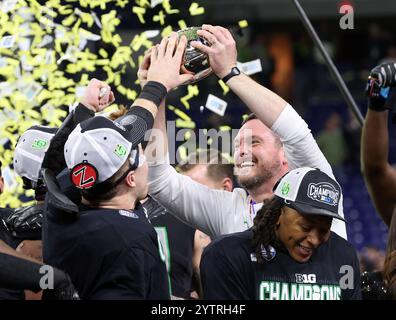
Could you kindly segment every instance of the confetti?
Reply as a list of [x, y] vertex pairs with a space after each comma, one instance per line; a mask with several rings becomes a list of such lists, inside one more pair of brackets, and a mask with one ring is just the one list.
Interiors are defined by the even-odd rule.
[[13, 36], [6, 36], [0, 39], [0, 48], [10, 48], [14, 45], [15, 37]]
[[2, 169], [2, 176], [4, 179], [5, 184], [5, 188], [11, 191], [16, 189], [17, 185], [16, 174], [13, 173], [8, 166]]
[[157, 5], [162, 3], [164, 0], [151, 0], [151, 5], [150, 3], [151, 8], [153, 8], [157, 6]]
[[17, 2], [17, 0], [6, 0], [2, 2], [1, 7], [2, 12], [6, 13], [13, 10]]
[[[0, 199], [0, 207], [8, 206], [15, 207], [31, 202], [33, 192], [22, 189], [22, 180], [14, 174], [12, 167], [14, 147], [19, 136], [30, 126], [41, 124], [58, 127], [70, 111], [77, 106], [91, 77], [97, 73], [102, 75], [101, 79], [110, 85], [117, 97], [131, 102], [136, 98], [139, 91], [135, 78], [130, 78], [129, 74], [136, 74], [138, 63], [142, 58], [144, 52], [158, 42], [160, 37], [169, 36], [173, 29], [181, 29], [189, 26], [189, 16], [205, 14], [205, 9], [196, 2], [189, 2], [187, 6], [175, 7], [175, 2], [168, 0], [72, 0], [65, 1], [52, 0], [2, 0], [0, 4], [0, 75], [2, 79], [0, 87], [0, 159], [3, 163], [3, 170], [7, 169], [7, 186]], [[177, 127], [192, 130], [197, 126], [189, 114], [190, 104], [193, 98], [199, 96], [199, 85], [182, 87], [179, 91], [185, 90], [180, 101], [168, 108], [174, 113]], [[132, 19], [141, 26], [136, 28], [130, 40], [124, 39], [125, 32], [120, 29], [121, 17], [127, 21]], [[145, 25], [148, 19], [152, 20], [148, 29]], [[198, 105], [199, 110], [203, 111], [204, 107]], [[172, 25], [167, 24], [172, 20]]]
[[178, 23], [180, 29], [186, 29], [187, 27], [187, 25], [185, 21], [183, 20], [179, 20]]
[[221, 116], [224, 116], [227, 105], [227, 102], [209, 93], [205, 107], [215, 113]]
[[240, 28], [244, 28], [248, 27], [248, 23], [247, 20], [242, 20], [238, 22], [238, 24]]
[[[52, 40], [54, 40], [52, 36], [48, 35], [44, 35], [44, 38], [43, 36], [42, 41], [36, 46], [40, 48], [46, 46], [51, 43], [54, 41]], [[29, 40], [28, 38], [27, 40]]]
[[168, 108], [168, 109], [172, 111], [179, 117], [183, 120], [187, 121], [191, 121], [191, 118], [184, 112], [179, 109], [174, 107], [174, 106], [169, 105]]
[[180, 100], [187, 110], [191, 109], [190, 108], [190, 104], [189, 106], [188, 100], [189, 100], [195, 96], [198, 96], [199, 92], [198, 86], [196, 85], [188, 85], [187, 90], [188, 88], [188, 94], [180, 99]]
[[183, 146], [180, 146], [177, 150], [177, 152], [179, 153], [179, 157], [182, 161], [183, 160], [187, 159], [188, 155], [186, 147], [182, 145]]
[[27, 86], [23, 92], [26, 97], [28, 101], [32, 101], [38, 94], [42, 89], [42, 87], [40, 84], [36, 83], [31, 83], [31, 84]]
[[143, 33], [146, 38], [148, 39], [157, 37], [160, 33], [160, 30], [148, 30]]
[[220, 79], [218, 82], [223, 90], [223, 95], [226, 95], [229, 91], [230, 90], [228, 86]]
[[203, 7], [199, 7], [198, 3], [194, 2], [190, 5], [189, 11], [192, 17], [193, 16], [200, 15], [204, 13], [205, 13], [205, 9]]
[[262, 67], [260, 59], [256, 59], [251, 61], [243, 63], [238, 62], [237, 65], [240, 70], [244, 73], [248, 75], [250, 75], [261, 72], [262, 71]]
[[93, 18], [96, 25], [101, 29], [103, 28], [102, 24], [98, 17], [97, 17], [96, 13], [91, 11], [91, 14]]
[[159, 15], [154, 15], [153, 19], [151, 19], [155, 22], [159, 22], [161, 26], [164, 25], [165, 21], [165, 18], [166, 16], [162, 10], [160, 10], [158, 14]]
[[31, 45], [31, 40], [28, 38], [21, 38], [18, 42], [18, 44], [19, 50], [24, 51], [28, 51]]
[[169, 0], [163, 0], [162, 5], [167, 15], [168, 14], [179, 14], [180, 10], [176, 9], [172, 9], [170, 4]]
[[180, 119], [176, 119], [176, 120], [175, 124], [177, 128], [187, 128], [194, 129], [196, 126], [194, 122], [190, 120], [191, 121], [187, 121]]
[[136, 14], [137, 15], [140, 22], [140, 23], [145, 24], [144, 15], [146, 13], [146, 9], [144, 8], [134, 6], [132, 10], [132, 12]]

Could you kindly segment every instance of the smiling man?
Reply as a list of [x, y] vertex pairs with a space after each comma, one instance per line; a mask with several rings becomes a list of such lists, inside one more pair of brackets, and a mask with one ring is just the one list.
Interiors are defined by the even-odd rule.
[[279, 137], [264, 125], [254, 114], [250, 114], [242, 123], [242, 127], [235, 139], [234, 144], [235, 151], [234, 155], [235, 163], [235, 172], [238, 178], [238, 182], [249, 191], [250, 196], [258, 202], [260, 202], [272, 197], [272, 187], [281, 176], [288, 171], [288, 162], [285, 156], [282, 143]]
[[[245, 188], [235, 188], [232, 192], [220, 190], [213, 190], [176, 172], [163, 158], [150, 161], [149, 181], [150, 195], [176, 217], [207, 234], [213, 239], [217, 236], [246, 230], [252, 227], [254, 217], [263, 204], [272, 198], [274, 184], [289, 170], [300, 167], [311, 167], [319, 169], [334, 178], [331, 167], [316, 143], [306, 123], [288, 103], [275, 93], [262, 86], [236, 68], [237, 54], [235, 41], [228, 30], [219, 26], [203, 25], [198, 34], [208, 40], [211, 46], [206, 46], [201, 43], [195, 42], [190, 43], [208, 54], [211, 66], [215, 74], [243, 101], [253, 114], [244, 122], [235, 140], [235, 151], [234, 155], [236, 174], [241, 185]], [[160, 110], [156, 117], [154, 127], [163, 131], [163, 136], [166, 137], [165, 112]], [[342, 237], [347, 239], [344, 221], [333, 219], [332, 230]], [[166, 154], [166, 143], [151, 142], [150, 148], [156, 143], [156, 150], [164, 150], [155, 154]], [[342, 199], [340, 199], [339, 214], [343, 217]], [[143, 70], [139, 70], [138, 76], [144, 74]], [[158, 139], [155, 141], [166, 141], [166, 139]]]
[[344, 220], [338, 214], [341, 192], [339, 184], [323, 172], [312, 168], [300, 168], [288, 172], [274, 187], [274, 198], [258, 211], [253, 228], [246, 231], [220, 237], [207, 247], [203, 255], [201, 265], [201, 276], [205, 299], [272, 300], [335, 300], [360, 299], [360, 276], [358, 259], [354, 246], [330, 230], [332, 219]]

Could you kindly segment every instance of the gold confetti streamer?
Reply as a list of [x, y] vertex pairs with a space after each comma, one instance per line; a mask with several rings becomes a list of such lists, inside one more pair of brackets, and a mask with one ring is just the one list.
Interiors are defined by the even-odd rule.
[[223, 95], [226, 95], [229, 91], [230, 90], [228, 86], [220, 79], [218, 82], [221, 87], [223, 90]]
[[188, 111], [190, 108], [190, 104], [189, 106], [188, 100], [189, 100], [195, 96], [198, 96], [199, 92], [198, 86], [196, 85], [188, 85], [187, 90], [188, 88], [188, 94], [180, 99], [182, 103]]
[[200, 15], [205, 13], [205, 9], [203, 7], [199, 7], [198, 3], [194, 2], [190, 5], [189, 11], [192, 17], [193, 16]]
[[248, 27], [248, 23], [247, 20], [242, 20], [238, 22], [238, 24], [240, 28], [244, 28]]

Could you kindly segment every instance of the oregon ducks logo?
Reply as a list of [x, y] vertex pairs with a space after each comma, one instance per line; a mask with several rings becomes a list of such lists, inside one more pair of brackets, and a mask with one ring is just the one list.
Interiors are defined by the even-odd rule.
[[115, 148], [114, 152], [117, 156], [122, 157], [126, 155], [127, 151], [126, 147], [120, 144], [117, 144], [116, 148]]
[[45, 148], [48, 142], [46, 140], [40, 139], [35, 139], [33, 145], [32, 143], [32, 148], [37, 149], [41, 149]]
[[284, 182], [282, 186], [281, 191], [282, 195], [284, 196], [288, 195], [288, 194], [290, 191], [290, 184], [288, 182]]

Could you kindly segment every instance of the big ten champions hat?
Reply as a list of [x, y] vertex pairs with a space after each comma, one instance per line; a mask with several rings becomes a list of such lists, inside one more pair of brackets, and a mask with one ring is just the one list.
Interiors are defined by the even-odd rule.
[[69, 136], [64, 148], [65, 161], [69, 170], [72, 183], [79, 189], [89, 189], [100, 184], [113, 176], [129, 158], [130, 164], [130, 170], [136, 169], [143, 161], [144, 157], [139, 156], [138, 146], [144, 137], [145, 132], [139, 132], [140, 128], [136, 130], [129, 131], [122, 125], [102, 116], [97, 116], [81, 123], [75, 128]]
[[13, 164], [15, 172], [20, 176], [28, 179], [36, 183], [41, 177], [41, 167], [45, 154], [49, 147], [51, 141], [57, 130], [57, 128], [42, 126], [33, 126], [24, 132], [19, 139], [15, 148]]
[[292, 208], [303, 214], [307, 214], [327, 216], [345, 221], [343, 217], [339, 214], [339, 210], [342, 193], [340, 185], [326, 174], [318, 169], [306, 167], [302, 167], [289, 172], [282, 177], [274, 187], [274, 194], [279, 200], [287, 206]]

